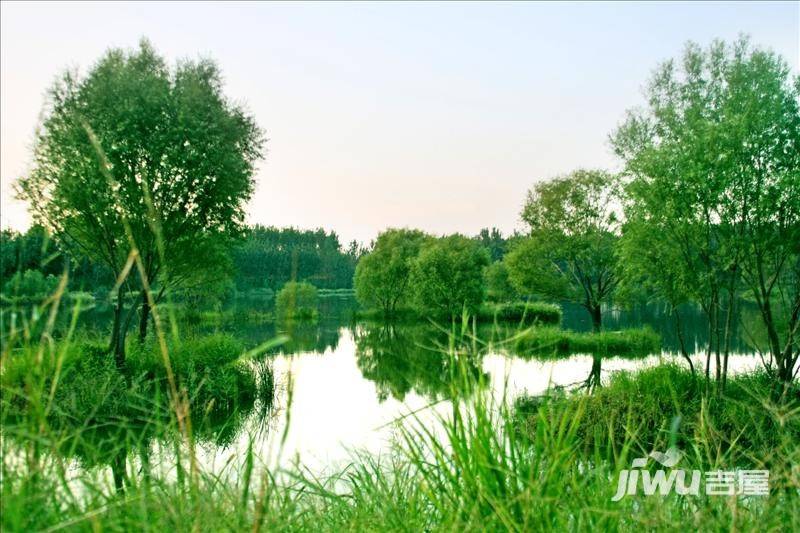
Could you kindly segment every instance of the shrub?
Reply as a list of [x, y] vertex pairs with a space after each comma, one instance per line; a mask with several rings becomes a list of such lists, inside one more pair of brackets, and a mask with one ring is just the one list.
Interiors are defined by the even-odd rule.
[[795, 443], [800, 437], [800, 389], [795, 385], [783, 404], [770, 401], [771, 389], [769, 376], [763, 371], [731, 377], [724, 392], [707, 390], [704, 376], [676, 365], [666, 364], [634, 372], [615, 372], [606, 386], [597, 388], [593, 394], [554, 392], [538, 399], [524, 398], [517, 401], [517, 411], [523, 416], [533, 416], [542, 409], [557, 420], [566, 412], [581, 410], [583, 414], [577, 427], [578, 442], [585, 452], [594, 453], [600, 448], [612, 457], [632, 444], [636, 453], [646, 454], [655, 449], [664, 449], [674, 444], [687, 453], [701, 454], [705, 460], [713, 460], [705, 454], [728, 454], [727, 462], [732, 465], [747, 464], [755, 458], [761, 461], [774, 461], [773, 450], [788, 444], [782, 440], [788, 435]]
[[276, 299], [276, 309], [280, 315], [289, 318], [298, 318], [302, 319], [315, 318], [318, 313], [318, 295], [316, 287], [306, 282], [287, 282], [278, 293]]

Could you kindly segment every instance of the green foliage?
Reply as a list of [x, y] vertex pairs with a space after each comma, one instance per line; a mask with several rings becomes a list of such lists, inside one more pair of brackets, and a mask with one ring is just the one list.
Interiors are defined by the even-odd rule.
[[354, 285], [359, 303], [366, 307], [378, 308], [386, 315], [392, 315], [397, 309], [409, 305], [412, 288], [409, 285], [412, 266], [424, 244], [432, 238], [419, 230], [399, 229], [389, 229], [379, 235], [372, 250], [358, 261], [355, 272]]
[[479, 321], [489, 322], [490, 321], [513, 321], [523, 324], [560, 324], [562, 313], [560, 306], [553, 304], [538, 302], [521, 302], [511, 302], [495, 304], [485, 304], [481, 306], [476, 316]]
[[[152, 286], [175, 287], [217, 278], [221, 274], [216, 261], [226, 259], [223, 250], [242, 228], [245, 204], [253, 192], [255, 163], [261, 157], [264, 140], [262, 132], [245, 110], [225, 97], [219, 68], [211, 61], [182, 61], [172, 69], [144, 39], [136, 51], [110, 50], [82, 77], [67, 71], [49, 91], [45, 117], [35, 140], [33, 170], [19, 181], [21, 197], [28, 201], [35, 220], [51, 228], [65, 246], [83, 251], [91, 260], [105, 264], [115, 279], [124, 272], [130, 253], [136, 249], [142, 272]], [[148, 308], [144, 305], [140, 332], [146, 332]], [[121, 341], [126, 333], [115, 326], [112, 338]]]
[[52, 274], [45, 276], [38, 270], [28, 270], [23, 273], [17, 272], [6, 282], [3, 288], [4, 297], [25, 300], [42, 300], [54, 292], [60, 280]]
[[510, 280], [521, 294], [535, 294], [552, 300], [565, 299], [582, 304], [591, 313], [595, 329], [599, 330], [601, 325], [600, 307], [604, 304], [610, 302], [617, 284], [615, 248], [619, 223], [615, 207], [617, 192], [616, 177], [608, 172], [596, 170], [578, 170], [569, 175], [539, 183], [530, 191], [522, 213], [523, 220], [530, 226], [530, 236], [516, 245], [507, 255], [504, 261], [507, 265]]
[[322, 289], [351, 288], [356, 264], [363, 251], [357, 244], [351, 243], [347, 250], [343, 249], [335, 232], [328, 233], [321, 229], [313, 230], [301, 230], [293, 228], [278, 228], [256, 225], [246, 230], [244, 241], [234, 250], [233, 259], [235, 264], [237, 289], [244, 291], [265, 287], [276, 291], [287, 282], [294, 280], [307, 281]]
[[496, 262], [501, 261], [507, 250], [509, 241], [503, 237], [499, 229], [494, 227], [490, 229], [488, 228], [481, 229], [476, 239], [489, 253], [491, 262]]
[[430, 310], [456, 317], [465, 311], [475, 313], [483, 301], [485, 296], [483, 269], [490, 263], [487, 251], [473, 240], [460, 235], [453, 235], [429, 242], [422, 249], [413, 264], [410, 283], [414, 296], [414, 305], [419, 309]]
[[772, 389], [769, 376], [762, 372], [733, 378], [720, 399], [707, 396], [705, 378], [676, 365], [665, 364], [634, 373], [626, 372], [614, 373], [608, 385], [599, 388], [592, 394], [553, 395], [535, 401], [520, 399], [519, 406], [524, 411], [531, 412], [544, 403], [548, 411], [558, 416], [579, 404], [584, 413], [576, 432], [582, 449], [590, 454], [602, 449], [605, 456], [612, 458], [633, 442], [636, 455], [675, 445], [691, 454], [724, 453], [731, 465], [751, 461], [753, 457], [765, 462], [780, 462], [784, 459], [775, 456], [775, 450], [783, 448], [787, 442], [783, 439], [800, 439], [800, 418], [784, 414], [800, 407], [800, 390], [796, 386], [787, 397], [789, 403], [779, 404], [770, 400]]
[[319, 299], [316, 287], [306, 282], [288, 282], [281, 288], [276, 297], [276, 310], [282, 316], [290, 318], [315, 318], [318, 313], [318, 307]]
[[24, 234], [9, 230], [0, 230], [0, 278], [4, 287], [15, 273], [36, 270], [41, 272], [45, 277], [52, 276], [58, 277], [62, 275], [66, 266], [69, 266], [69, 290], [93, 290], [101, 286], [109, 287], [114, 281], [109, 271], [101, 264], [91, 261], [79, 250], [67, 250], [62, 244], [55, 241], [44, 227], [34, 224]]
[[524, 331], [512, 338], [512, 348], [516, 354], [524, 356], [558, 356], [581, 353], [602, 356], [624, 356], [641, 357], [660, 352], [661, 348], [661, 340], [659, 335], [649, 328], [627, 329], [619, 331], [606, 331], [591, 333], [576, 332], [549, 327], [535, 327]]
[[492, 301], [503, 302], [514, 300], [518, 297], [517, 291], [509, 279], [508, 267], [504, 261], [496, 261], [486, 267], [484, 274], [487, 291], [487, 298]]
[[[706, 49], [689, 42], [680, 61], [667, 61], [659, 67], [647, 89], [648, 107], [631, 113], [611, 138], [615, 151], [623, 159], [628, 176], [626, 212], [629, 223], [621, 253], [628, 278], [648, 285], [656, 294], [675, 304], [688, 297], [703, 306], [713, 327], [721, 329], [733, 311], [732, 307], [742, 284], [756, 301], [770, 336], [770, 350], [778, 375], [785, 383], [791, 380], [798, 357], [797, 335], [800, 314], [794, 313], [784, 329], [777, 326], [775, 307], [800, 309], [800, 173], [800, 83], [784, 60], [772, 52], [752, 47], [745, 38], [728, 45], [718, 40]], [[719, 334], [708, 350], [727, 351]]]

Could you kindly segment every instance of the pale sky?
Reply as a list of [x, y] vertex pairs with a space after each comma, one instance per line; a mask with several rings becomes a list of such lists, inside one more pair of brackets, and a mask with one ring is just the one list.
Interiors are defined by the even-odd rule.
[[17, 3], [3, 2], [0, 11], [0, 165], [2, 226], [25, 230], [29, 223], [25, 205], [14, 200], [11, 184], [29, 168], [31, 143], [47, 87], [67, 67], [87, 68], [110, 47], [134, 47], [143, 35], [170, 61], [203, 55], [217, 60], [226, 79], [226, 94], [246, 104], [268, 136], [268, 153], [259, 166], [257, 192], [248, 206], [249, 221], [270, 225], [334, 229], [344, 242], [354, 238], [366, 243], [385, 227], [414, 226], [435, 233], [475, 233], [482, 227], [496, 226], [508, 233], [519, 226], [519, 211], [526, 192], [533, 182], [581, 167], [619, 168], [606, 140], [626, 109], [643, 103], [641, 89], [658, 62], [680, 55], [685, 40], [707, 44], [714, 38], [732, 39], [744, 32], [756, 43], [781, 53], [797, 73], [800, 54], [800, 2], [783, 3], [344, 3], [272, 4], [260, 3]]

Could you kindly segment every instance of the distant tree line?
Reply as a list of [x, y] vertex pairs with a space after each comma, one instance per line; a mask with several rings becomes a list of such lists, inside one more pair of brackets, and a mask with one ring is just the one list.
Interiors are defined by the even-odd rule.
[[323, 230], [303, 230], [292, 228], [279, 228], [256, 225], [245, 230], [244, 239], [234, 248], [233, 255], [236, 288], [240, 290], [267, 288], [276, 291], [289, 281], [305, 281], [324, 289], [351, 288], [355, 266], [364, 249], [356, 242], [351, 242], [347, 248], [343, 248], [336, 233]]

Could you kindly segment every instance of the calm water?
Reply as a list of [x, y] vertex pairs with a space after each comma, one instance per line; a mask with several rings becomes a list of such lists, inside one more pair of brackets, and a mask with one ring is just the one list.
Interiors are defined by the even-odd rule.
[[[353, 321], [352, 314], [356, 304], [350, 298], [325, 298], [317, 324], [281, 324], [269, 319], [269, 302], [245, 299], [233, 303], [226, 321], [197, 326], [202, 332], [225, 331], [254, 346], [284, 333], [290, 340], [266, 356], [274, 373], [276, 386], [275, 403], [267, 409], [255, 408], [227, 426], [223, 438], [210, 439], [198, 449], [199, 458], [207, 468], [223, 474], [229, 461], [236, 462], [252, 441], [254, 449], [264, 463], [284, 465], [298, 459], [314, 471], [334, 470], [348, 464], [357, 450], [379, 454], [389, 452], [397, 420], [413, 412], [419, 422], [432, 427], [436, 414], [448, 414], [453, 407], [447, 399], [454, 389], [453, 369], [449, 358], [442, 352], [450, 336], [432, 324], [400, 325], [373, 324]], [[507, 352], [498, 341], [509, 333], [489, 326], [479, 328], [478, 335], [482, 342], [469, 344], [466, 368], [499, 398], [541, 393], [551, 385], [572, 385], [587, 379], [592, 369], [593, 357], [581, 354], [555, 359], [527, 359]], [[665, 352], [642, 359], [607, 358], [602, 361], [602, 378], [604, 382], [612, 372], [623, 369], [636, 369], [666, 361], [683, 361], [676, 355], [678, 343], [671, 320], [657, 307], [628, 312], [607, 312], [604, 325], [608, 330], [649, 324], [662, 335]], [[688, 309], [684, 311], [685, 339], [699, 369], [705, 357], [700, 353], [708, 334], [700, 312]], [[761, 361], [737, 334], [729, 367], [733, 373], [756, 368]], [[580, 331], [590, 328], [590, 321], [581, 307], [565, 305], [563, 327]], [[150, 453], [169, 471], [169, 451], [155, 442]], [[86, 317], [99, 328], [107, 318], [101, 310]], [[469, 396], [473, 391], [455, 391], [457, 395]]]

